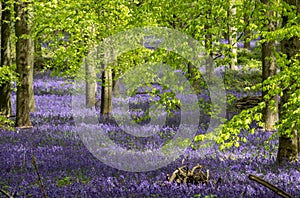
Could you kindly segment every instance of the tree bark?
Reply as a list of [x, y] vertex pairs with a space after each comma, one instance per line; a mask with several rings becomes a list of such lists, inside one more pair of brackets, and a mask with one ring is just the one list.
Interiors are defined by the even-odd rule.
[[24, 35], [30, 35], [29, 19], [28, 8], [30, 2], [25, 2], [21, 0], [17, 0], [15, 4], [15, 11], [17, 20], [15, 24], [15, 28], [17, 40], [16, 47], [16, 58], [17, 72], [19, 75], [19, 83], [20, 83], [17, 87], [17, 101], [16, 122], [16, 126], [24, 128], [33, 127], [30, 119], [30, 86], [32, 86], [30, 79], [31, 69], [30, 66], [31, 62], [30, 51], [31, 53], [30, 45], [31, 45], [29, 37], [24, 37]]
[[[296, 161], [298, 160], [299, 146], [299, 141], [298, 134], [299, 126], [296, 126], [296, 127], [292, 129], [292, 136], [287, 136], [289, 135], [284, 134], [284, 130], [283, 128], [279, 129], [279, 146], [277, 156], [277, 160], [279, 164], [280, 164], [287, 160], [288, 161]], [[300, 51], [300, 41], [299, 37], [294, 36], [291, 38], [286, 38], [281, 42], [281, 46], [282, 52], [286, 54], [287, 55], [287, 59], [289, 60]], [[279, 113], [279, 119], [284, 119], [282, 118], [286, 117], [290, 115], [286, 115], [286, 107], [283, 106], [288, 100], [291, 94], [293, 94], [290, 90], [286, 89], [283, 92], [283, 98], [282, 96], [280, 100]], [[296, 2], [299, 0], [286, 0], [284, 1], [290, 5], [296, 6], [298, 15], [300, 12], [300, 6], [299, 2]], [[283, 18], [282, 23], [283, 27], [286, 25], [288, 21], [288, 17], [283, 15], [282, 18]]]
[[[267, 43], [263, 43], [262, 46], [262, 61], [263, 73], [262, 78], [263, 76], [263, 81], [275, 75], [276, 73], [276, 65], [273, 50], [275, 50], [275, 42], [271, 42]], [[274, 105], [272, 110], [272, 107], [271, 102], [266, 102], [266, 107], [264, 110], [264, 116], [265, 130], [268, 131], [273, 130], [275, 125], [279, 118], [278, 115], [278, 95], [276, 95], [272, 97], [270, 101], [274, 101]], [[267, 94], [264, 90], [261, 97], [263, 97]]]
[[111, 117], [112, 111], [112, 85], [113, 81], [112, 76], [112, 72], [110, 68], [104, 67], [104, 70], [102, 74], [102, 80], [101, 99], [101, 109], [100, 113], [101, 115], [104, 119], [104, 121], [109, 121]]
[[[2, 1], [0, 1], [0, 14], [1, 12], [0, 17], [0, 21], [2, 21]], [[0, 33], [2, 29], [2, 23], [0, 23]], [[1, 39], [2, 41], [1, 37], [1, 33], [0, 36], [0, 50], [1, 48]], [[0, 54], [0, 60], [1, 58], [1, 52]]]
[[96, 74], [95, 70], [94, 65], [93, 65], [87, 61], [85, 61], [86, 77], [86, 106], [87, 108], [91, 108], [95, 107], [96, 101]]
[[[264, 81], [270, 77], [274, 76], [276, 73], [277, 68], [274, 54], [276, 49], [275, 41], [271, 41], [267, 42], [262, 43], [262, 81]], [[270, 101], [274, 101], [274, 107], [272, 107], [276, 109], [272, 109], [271, 104], [271, 102], [266, 101], [266, 107], [264, 110], [264, 116], [265, 130], [268, 131], [273, 130], [275, 125], [279, 118], [278, 115], [278, 95], [276, 95], [272, 97]], [[276, 21], [270, 20], [269, 24], [266, 25], [266, 31], [271, 32], [275, 30], [275, 22]], [[274, 14], [275, 13], [271, 10], [266, 12], [265, 14], [266, 18], [272, 18]], [[263, 0], [262, 3], [269, 7], [270, 0]], [[263, 91], [262, 96], [263, 98], [267, 93], [267, 91]]]
[[34, 112], [36, 111], [36, 107], [34, 97], [33, 79], [34, 59], [34, 40], [31, 38], [29, 38], [29, 64], [30, 68], [29, 73], [28, 79], [29, 77], [29, 95], [30, 99], [29, 100], [29, 104], [30, 112]]
[[[11, 66], [12, 62], [10, 54], [11, 54], [10, 45], [11, 24], [10, 20], [11, 14], [9, 7], [9, 5], [7, 1], [3, 1], [2, 4], [2, 8], [1, 31], [1, 60], [0, 67], [7, 66]], [[1, 82], [4, 83], [0, 85], [0, 115], [7, 117], [11, 116], [12, 112], [10, 95], [11, 93], [11, 83], [10, 81]]]

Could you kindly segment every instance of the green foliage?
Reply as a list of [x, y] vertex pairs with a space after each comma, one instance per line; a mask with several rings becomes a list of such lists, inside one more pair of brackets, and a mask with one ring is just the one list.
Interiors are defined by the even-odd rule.
[[238, 64], [243, 65], [243, 69], [247, 70], [250, 69], [260, 69], [262, 68], [261, 57], [261, 46], [259, 46], [255, 48], [253, 49], [255, 50], [251, 51], [250, 50], [243, 48], [239, 48], [238, 51]]
[[0, 129], [7, 130], [12, 130], [13, 132], [14, 128], [13, 129], [14, 122], [5, 117], [1, 115], [0, 116]]
[[[54, 69], [56, 75], [72, 76], [76, 75], [82, 63], [83, 58], [87, 55], [88, 50], [104, 38], [125, 28], [129, 23], [131, 16], [127, 1], [59, 1], [54, 0], [50, 1], [40, 1], [34, 3], [35, 17], [34, 36], [38, 39], [49, 43], [49, 48], [44, 51], [48, 57], [51, 57], [52, 61], [48, 63], [48, 68]], [[62, 32], [68, 33], [69, 37], [65, 41]]]
[[184, 138], [178, 137], [178, 138], [167, 141], [162, 147], [162, 152], [165, 154], [171, 153], [173, 152], [175, 148], [183, 149], [186, 148], [191, 145], [191, 140], [188, 138]]
[[64, 178], [57, 180], [57, 184], [59, 187], [66, 186], [72, 184], [71, 177], [64, 177]]
[[[207, 0], [199, 1], [187, 0], [183, 1], [167, 0], [151, 0], [138, 1], [134, 0], [102, 1], [81, 0], [75, 1], [58, 1], [54, 0], [48, 1], [34, 1], [35, 18], [34, 37], [50, 43], [50, 47], [44, 50], [44, 54], [51, 58], [48, 67], [55, 70], [56, 74], [72, 76], [77, 73], [84, 57], [88, 54], [90, 49], [105, 38], [116, 33], [133, 27], [152, 26], [159, 26], [173, 28], [189, 35], [198, 40], [200, 45], [205, 46], [206, 50], [214, 56], [221, 55], [225, 58], [216, 58], [215, 65], [228, 65], [233, 55], [231, 51], [232, 45], [223, 42], [219, 39], [226, 39], [230, 36], [249, 41], [261, 37], [263, 42], [270, 41], [279, 41], [296, 36], [300, 37], [299, 28], [300, 17], [295, 13], [295, 7], [289, 5], [283, 1], [271, 0], [268, 6], [258, 1], [247, 1]], [[268, 79], [262, 84], [261, 65], [261, 45], [252, 51], [244, 49], [238, 49], [238, 63], [243, 66], [243, 70], [238, 72], [234, 71], [228, 71], [225, 76], [225, 84], [227, 89], [238, 91], [244, 90], [258, 92], [263, 87], [266, 92], [265, 101], [250, 109], [241, 112], [216, 130], [218, 135], [197, 136], [196, 141], [214, 140], [221, 144], [222, 150], [231, 146], [239, 146], [238, 142], [247, 140], [239, 138], [240, 131], [244, 129], [249, 130], [249, 124], [256, 120], [262, 126], [262, 111], [269, 99], [278, 93], [282, 98], [284, 92], [289, 94], [288, 102], [282, 106], [285, 113], [280, 119], [277, 127], [289, 135], [294, 128], [299, 128], [300, 112], [299, 107], [300, 93], [299, 88], [300, 80], [299, 54], [289, 60], [279, 52], [276, 56], [276, 60], [281, 72], [273, 77]], [[126, 72], [138, 65], [151, 62], [161, 62], [169, 65], [174, 69], [180, 69], [183, 73], [187, 72], [187, 61], [175, 53], [162, 49], [151, 50], [143, 48], [139, 48], [120, 55], [117, 60], [109, 65], [113, 69], [119, 71], [119, 77], [124, 76]], [[278, 25], [274, 31], [270, 32], [266, 31], [266, 26], [270, 21], [274, 21], [280, 26], [282, 15], [288, 16], [288, 23], [283, 29]], [[180, 104], [170, 93], [163, 95], [160, 101], [163, 105], [172, 107]], [[5, 76], [2, 81], [14, 81], [13, 74], [7, 67], [0, 71], [0, 77]], [[233, 6], [237, 9], [236, 15], [232, 16], [228, 13]], [[157, 77], [149, 74], [142, 77], [149, 81]], [[62, 31], [66, 32], [70, 35], [68, 41], [64, 41]], [[191, 81], [201, 79], [201, 75], [197, 72]], [[228, 26], [235, 27], [238, 32], [228, 32]], [[266, 13], [271, 10], [275, 14], [271, 17], [266, 18]], [[240, 32], [249, 32], [239, 36]], [[153, 89], [153, 95], [157, 94]], [[143, 86], [139, 84], [134, 86]]]
[[67, 186], [72, 184], [76, 182], [80, 182], [85, 184], [89, 183], [90, 179], [82, 173], [80, 171], [79, 173], [75, 173], [77, 174], [73, 177], [67, 176], [57, 180], [56, 183], [59, 187]]
[[18, 80], [18, 79], [16, 71], [16, 65], [14, 64], [15, 65], [8, 66], [4, 66], [0, 67], [0, 85], [6, 83], [10, 82], [8, 83], [17, 82]]
[[[227, 90], [243, 92], [244, 89], [249, 90], [251, 86], [252, 87], [262, 82], [262, 75], [261, 70], [244, 70], [238, 71], [228, 70], [225, 75], [224, 82]], [[252, 91], [256, 91], [260, 89], [256, 89]]]
[[211, 194], [203, 196], [200, 194], [194, 194], [194, 196], [192, 197], [197, 198], [202, 198], [200, 197], [207, 198], [215, 198], [218, 196]]

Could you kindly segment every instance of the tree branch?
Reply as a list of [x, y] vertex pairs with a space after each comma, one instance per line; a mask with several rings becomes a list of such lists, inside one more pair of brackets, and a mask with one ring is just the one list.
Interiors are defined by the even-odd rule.
[[0, 193], [4, 194], [5, 196], [9, 198], [13, 198], [13, 196], [12, 196], [7, 192], [1, 189], [0, 188]]
[[40, 187], [43, 193], [44, 198], [47, 198], [47, 196], [43, 183], [39, 173], [37, 165], [35, 156], [34, 155], [32, 151], [32, 160], [35, 170], [37, 174]]
[[254, 181], [270, 189], [277, 194], [284, 198], [292, 198], [294, 197], [283, 190], [273, 185], [266, 181], [261, 178], [251, 174], [248, 175], [249, 179]]

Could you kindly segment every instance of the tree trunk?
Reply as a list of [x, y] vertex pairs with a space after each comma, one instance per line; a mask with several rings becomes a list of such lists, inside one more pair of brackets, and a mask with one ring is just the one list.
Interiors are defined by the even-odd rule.
[[[237, 31], [236, 27], [233, 27], [235, 26], [231, 24], [231, 21], [233, 21], [233, 20], [229, 20], [230, 22], [228, 26], [228, 34], [229, 32], [228, 38], [228, 42], [230, 46], [231, 52], [231, 56], [232, 56], [231, 60], [230, 67], [232, 70], [236, 70], [238, 69], [236, 63], [237, 65], [237, 41], [236, 37]], [[230, 18], [234, 18], [236, 14], [236, 8], [233, 8], [234, 1], [232, 1], [230, 7], [229, 16]]]
[[31, 37], [29, 40], [29, 65], [30, 67], [28, 79], [29, 81], [29, 99], [29, 104], [30, 112], [34, 112], [36, 111], [36, 107], [34, 97], [33, 81], [33, 77], [34, 61], [34, 41]]
[[[94, 62], [93, 61], [89, 61], [89, 52], [90, 51], [86, 50], [84, 51], [84, 55], [86, 58], [84, 64], [85, 62], [85, 72], [86, 94], [85, 92], [86, 98], [86, 107], [89, 108], [96, 108], [96, 100], [97, 84], [97, 80], [96, 82], [97, 76], [95, 68], [96, 66]], [[82, 46], [88, 46], [90, 45], [89, 41], [91, 38], [89, 37], [93, 35], [89, 35], [82, 29], [80, 29], [82, 38], [84, 38], [82, 41]], [[94, 28], [95, 29], [94, 25], [92, 23], [91, 29], [89, 30], [91, 34], [95, 34]]]
[[[1, 12], [0, 17], [0, 22], [1, 20], [0, 27], [0, 33], [2, 30], [2, 1], [0, 1], [0, 14]], [[0, 36], [0, 50], [1, 48], [1, 39], [2, 41], [1, 37], [1, 33]], [[0, 54], [0, 60], [1, 58], [1, 52]]]
[[[293, 130], [292, 137], [288, 136], [289, 135], [284, 134], [284, 129], [279, 129], [279, 146], [277, 156], [277, 160], [279, 164], [280, 164], [286, 160], [291, 161], [296, 161], [298, 160], [299, 146], [299, 141], [298, 134], [299, 126], [296, 126], [296, 127], [291, 130]], [[291, 38], [286, 38], [281, 42], [281, 46], [282, 52], [286, 54], [287, 55], [287, 59], [289, 60], [298, 53], [299, 53], [300, 49], [300, 39], [295, 36]], [[290, 115], [286, 115], [286, 109], [282, 106], [287, 102], [292, 92], [286, 89], [283, 93], [283, 98], [282, 96], [280, 100], [279, 113], [279, 120]], [[298, 15], [300, 12], [300, 5], [298, 1], [299, 0], [286, 0], [286, 2], [290, 5], [296, 6]], [[288, 20], [288, 16], [282, 16], [283, 19], [282, 22], [283, 27], [287, 24]]]
[[30, 45], [31, 45], [29, 37], [21, 37], [25, 34], [28, 35], [30, 34], [29, 19], [28, 12], [29, 2], [25, 2], [21, 0], [18, 0], [15, 5], [15, 11], [17, 20], [15, 26], [16, 36], [18, 39], [16, 45], [16, 58], [17, 72], [19, 75], [19, 84], [17, 88], [17, 101], [16, 122], [16, 126], [24, 128], [33, 127], [30, 118], [30, 86], [32, 86], [30, 81], [31, 67], [30, 69], [31, 60], [30, 51], [31, 53]]
[[[276, 74], [276, 70], [277, 70], [275, 58], [274, 53], [276, 49], [275, 41], [271, 41], [267, 42], [262, 43], [262, 80], [264, 81], [270, 77], [274, 76]], [[276, 95], [270, 99], [274, 101], [274, 105], [273, 108], [277, 109], [275, 110], [271, 108], [270, 102], [266, 102], [266, 107], [264, 110], [264, 116], [265, 130], [268, 131], [273, 130], [275, 125], [279, 118], [278, 115], [278, 95]], [[271, 32], [275, 30], [275, 21], [271, 20], [269, 24], [268, 23], [266, 27], [266, 31]], [[269, 11], [264, 15], [268, 18], [272, 18], [274, 14], [274, 12], [273, 11]], [[268, 6], [269, 6], [269, 1], [271, 0], [263, 0], [262, 3]], [[267, 92], [263, 90], [262, 97], [264, 97], [267, 93]]]
[[[296, 128], [294, 128], [292, 133], [292, 137], [289, 136], [285, 134], [282, 133], [286, 132], [281, 127], [279, 130], [279, 146], [277, 156], [277, 160], [279, 164], [283, 163], [285, 161], [297, 161], [298, 159], [299, 147], [299, 143], [298, 132]], [[285, 113], [283, 106], [288, 100], [289, 96], [291, 93], [287, 91], [284, 91], [283, 95], [280, 100], [280, 106], [279, 117], [280, 119], [287, 116]]]
[[106, 68], [105, 66], [103, 73], [102, 74], [102, 80], [101, 99], [101, 109], [100, 113], [101, 115], [104, 119], [104, 121], [109, 121], [111, 117], [112, 111], [112, 85], [113, 81], [112, 76], [112, 72], [110, 68]]
[[[275, 50], [275, 42], [271, 41], [273, 42], [263, 43], [262, 46], [262, 58], [263, 76], [263, 81], [275, 75], [276, 73], [276, 66], [274, 54], [273, 50]], [[274, 101], [274, 106], [272, 107], [276, 109], [272, 109], [270, 102], [266, 102], [266, 107], [264, 111], [264, 116], [265, 130], [268, 131], [273, 130], [275, 125], [279, 118], [278, 115], [278, 95], [276, 95], [271, 98], [271, 101]], [[263, 97], [267, 94], [264, 90], [261, 97]]]
[[96, 101], [96, 74], [95, 70], [94, 65], [93, 65], [86, 60], [85, 62], [86, 78], [86, 106], [87, 108], [91, 108], [95, 107]]
[[[1, 30], [1, 60], [0, 67], [7, 66], [11, 66], [12, 63], [10, 53], [11, 55], [10, 46], [10, 38], [11, 30], [10, 15], [11, 17], [10, 9], [6, 8], [10, 6], [9, 5], [7, 1], [3, 1], [2, 3], [2, 7], [3, 13], [2, 11]], [[7, 117], [11, 116], [12, 112], [10, 95], [11, 93], [11, 83], [10, 81], [1, 82], [4, 83], [0, 85], [0, 115]]]

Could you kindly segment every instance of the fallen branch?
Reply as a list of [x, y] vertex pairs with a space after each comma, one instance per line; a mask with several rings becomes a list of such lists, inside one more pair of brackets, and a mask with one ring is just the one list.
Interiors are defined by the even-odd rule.
[[47, 198], [47, 196], [43, 183], [39, 173], [37, 165], [35, 156], [34, 155], [32, 151], [32, 161], [36, 172], [38, 177], [39, 184], [44, 196], [44, 198]]
[[254, 181], [270, 189], [277, 194], [284, 198], [292, 198], [294, 197], [283, 190], [273, 185], [259, 177], [251, 174], [248, 175], [249, 179]]
[[13, 198], [13, 196], [12, 196], [7, 192], [1, 189], [0, 188], [0, 192], [5, 195], [5, 196], [9, 198]]
[[[167, 176], [167, 180], [172, 183], [174, 181], [175, 181], [180, 184], [182, 183], [185, 184], [191, 183], [196, 184], [203, 182], [208, 182], [209, 180], [209, 169], [205, 175], [201, 170], [203, 167], [203, 166], [198, 164], [199, 165], [194, 166], [191, 170], [187, 167], [189, 166], [184, 165], [178, 168], [172, 173], [171, 178], [168, 173]], [[196, 171], [197, 170], [199, 171]]]

